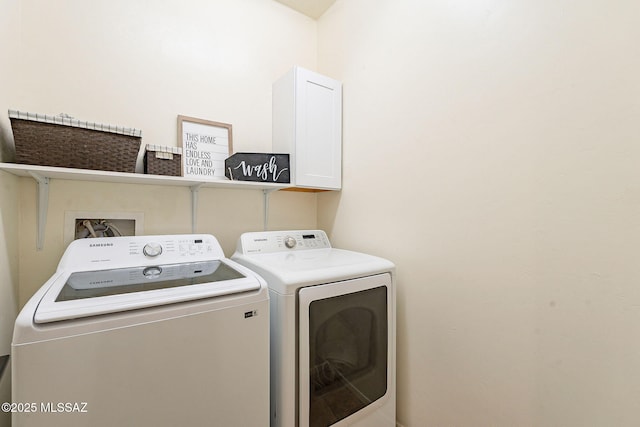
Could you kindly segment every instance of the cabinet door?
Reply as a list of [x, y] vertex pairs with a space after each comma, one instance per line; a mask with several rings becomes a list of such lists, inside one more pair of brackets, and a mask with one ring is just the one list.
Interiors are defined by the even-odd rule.
[[295, 130], [295, 186], [331, 189], [341, 189], [342, 107], [342, 92], [341, 83], [337, 81], [301, 68], [297, 68], [295, 90], [295, 115], [296, 119]]

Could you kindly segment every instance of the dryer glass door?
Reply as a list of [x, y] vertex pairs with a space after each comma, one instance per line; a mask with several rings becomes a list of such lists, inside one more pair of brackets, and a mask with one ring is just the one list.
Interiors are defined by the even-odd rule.
[[302, 288], [299, 293], [299, 331], [300, 335], [299, 344], [299, 397], [300, 427], [324, 427], [333, 425], [347, 418], [368, 410], [368, 406], [378, 400], [386, 397], [389, 380], [389, 322], [391, 315], [389, 304], [392, 300], [390, 274], [380, 275], [317, 286]]

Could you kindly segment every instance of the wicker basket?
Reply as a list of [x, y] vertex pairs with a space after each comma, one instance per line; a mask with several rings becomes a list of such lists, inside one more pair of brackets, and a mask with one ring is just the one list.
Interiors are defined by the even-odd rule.
[[65, 115], [52, 116], [8, 110], [15, 142], [16, 154], [16, 162], [26, 164], [84, 169], [99, 170], [134, 173], [141, 142], [141, 130], [79, 121]]
[[144, 165], [144, 170], [145, 174], [149, 174], [175, 176], [181, 176], [181, 161], [182, 149], [179, 147], [166, 147], [147, 144], [145, 148]]

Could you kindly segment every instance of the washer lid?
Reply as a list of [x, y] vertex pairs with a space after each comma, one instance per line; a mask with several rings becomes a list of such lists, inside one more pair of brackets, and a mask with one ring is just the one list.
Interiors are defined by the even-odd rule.
[[260, 282], [241, 273], [227, 263], [220, 260], [203, 261], [153, 266], [141, 266], [106, 270], [63, 272], [51, 285], [42, 299], [34, 315], [34, 323], [45, 323], [110, 313], [193, 300], [228, 295], [260, 289]]

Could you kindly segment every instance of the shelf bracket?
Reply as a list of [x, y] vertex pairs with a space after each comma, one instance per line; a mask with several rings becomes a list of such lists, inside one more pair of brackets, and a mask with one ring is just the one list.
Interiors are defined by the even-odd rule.
[[268, 225], [269, 203], [269, 195], [273, 192], [278, 190], [276, 189], [263, 189], [263, 209], [264, 213], [263, 224], [263, 229], [264, 231], [268, 231]]
[[204, 183], [199, 183], [190, 187], [191, 193], [191, 213], [192, 233], [196, 232], [197, 219], [198, 197], [199, 190]]
[[36, 246], [38, 251], [42, 250], [44, 246], [44, 237], [46, 225], [48, 207], [49, 187], [50, 178], [42, 176], [29, 170], [29, 174], [36, 180], [38, 186], [37, 195], [37, 242]]

